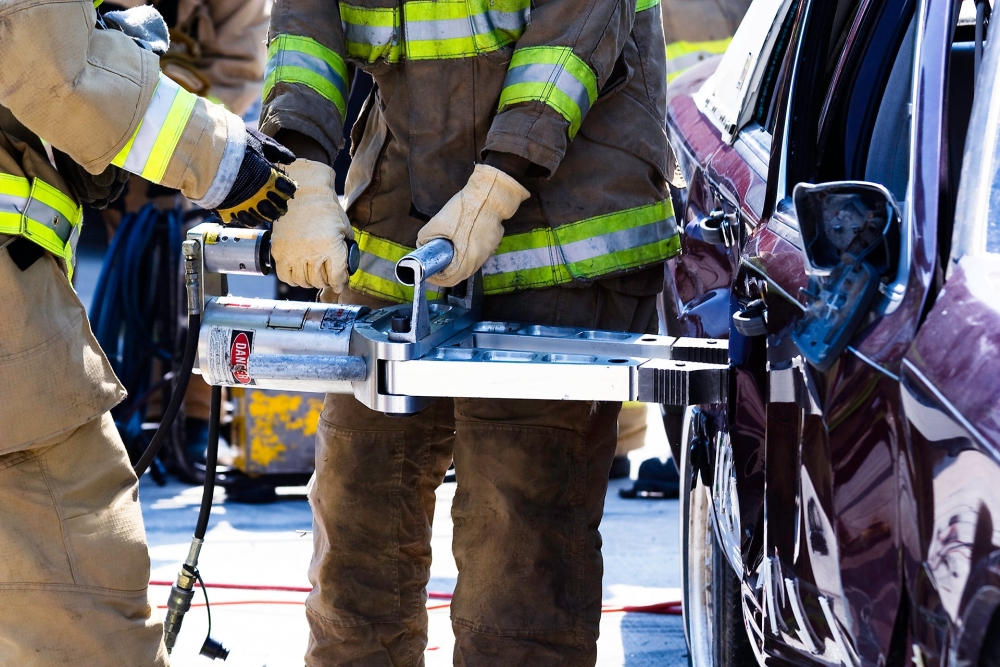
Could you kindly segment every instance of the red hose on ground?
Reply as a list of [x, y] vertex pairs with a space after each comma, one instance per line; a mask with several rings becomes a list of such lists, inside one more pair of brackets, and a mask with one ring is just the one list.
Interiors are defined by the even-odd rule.
[[[236, 584], [222, 584], [212, 583], [207, 585], [211, 588], [223, 589], [289, 592], [301, 592], [308, 593], [313, 589], [309, 587], [266, 585]], [[447, 593], [429, 591], [427, 594], [429, 599], [451, 599], [453, 594]], [[168, 581], [150, 581], [148, 585], [155, 586], [164, 586], [168, 587], [172, 586], [174, 582]], [[197, 582], [195, 586], [201, 586]]]
[[[682, 615], [681, 601], [667, 601], [646, 605], [603, 606], [602, 613], [639, 613], [673, 615]], [[313, 589], [306, 587], [238, 584], [208, 584], [209, 588], [222, 589], [284, 592], [309, 592]], [[261, 605], [302, 605], [305, 601], [269, 600], [239, 600], [213, 602], [212, 606]], [[441, 592], [428, 592], [428, 599], [437, 599], [448, 600], [452, 599], [452, 594]], [[450, 603], [430, 605], [426, 607], [428, 611], [448, 608]], [[172, 586], [173, 582], [163, 581], [150, 581], [150, 586]], [[191, 607], [203, 607], [205, 603], [193, 603]], [[165, 609], [167, 605], [157, 605], [161, 609]]]

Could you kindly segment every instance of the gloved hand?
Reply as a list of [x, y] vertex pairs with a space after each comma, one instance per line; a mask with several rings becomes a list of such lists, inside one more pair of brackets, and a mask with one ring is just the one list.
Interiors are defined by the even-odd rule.
[[66, 154], [53, 148], [53, 155], [57, 169], [79, 201], [90, 205], [101, 211], [120, 197], [130, 176], [129, 172], [110, 164], [101, 174], [91, 174]]
[[248, 129], [245, 153], [236, 179], [228, 195], [215, 210], [225, 224], [242, 227], [258, 227], [274, 221], [288, 211], [287, 201], [296, 193], [296, 184], [275, 166], [278, 164], [291, 164], [295, 159], [294, 154], [273, 139], [254, 130]]
[[274, 222], [271, 240], [271, 250], [279, 279], [291, 285], [318, 288], [329, 287], [338, 294], [342, 293], [349, 279], [347, 240], [354, 237], [347, 215], [339, 203], [335, 190], [335, 171], [322, 162], [298, 159], [288, 167], [288, 174], [297, 184], [296, 197], [288, 204], [288, 214]]
[[500, 170], [485, 164], [478, 164], [465, 187], [450, 199], [445, 205], [418, 233], [417, 244], [421, 246], [436, 238], [444, 238], [453, 242], [455, 252], [453, 261], [441, 271], [428, 279], [430, 283], [443, 287], [449, 287], [459, 284], [474, 274], [496, 250], [504, 236], [502, 222], [514, 215], [520, 204], [530, 196], [529, 192], [512, 177]]

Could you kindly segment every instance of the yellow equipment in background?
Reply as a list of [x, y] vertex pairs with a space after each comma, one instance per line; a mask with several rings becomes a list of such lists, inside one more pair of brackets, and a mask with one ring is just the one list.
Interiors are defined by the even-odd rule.
[[233, 472], [227, 474], [224, 484], [231, 499], [240, 502], [267, 503], [276, 499], [275, 488], [279, 486], [299, 486], [307, 483], [314, 470], [315, 442], [318, 423], [323, 406], [323, 394], [247, 388], [232, 388], [230, 396], [234, 407], [231, 428], [231, 446], [234, 451]]

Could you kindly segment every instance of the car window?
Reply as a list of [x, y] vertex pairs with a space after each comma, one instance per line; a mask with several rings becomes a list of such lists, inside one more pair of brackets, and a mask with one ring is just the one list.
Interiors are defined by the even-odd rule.
[[784, 68], [790, 65], [786, 55], [792, 34], [795, 16], [800, 0], [794, 0], [786, 15], [774, 47], [767, 60], [767, 64], [761, 80], [760, 92], [756, 103], [753, 115], [753, 121], [769, 134], [773, 134], [776, 123], [777, 111], [777, 99], [776, 92], [778, 82], [783, 78]]
[[909, 145], [911, 86], [913, 73], [915, 3], [911, 0], [890, 0], [884, 3], [870, 3], [854, 20], [841, 44], [841, 52], [832, 56], [837, 59], [822, 112], [820, 136], [817, 147], [818, 161], [818, 181], [861, 180], [877, 182], [888, 187], [899, 200], [905, 198], [909, 172]]
[[[757, 101], [767, 80], [766, 76], [772, 63], [771, 57], [783, 33], [786, 18], [795, 0], [754, 0], [715, 72], [709, 77], [695, 96], [696, 101], [702, 111], [721, 132], [725, 141], [732, 143], [738, 131], [753, 118]], [[773, 63], [780, 66], [780, 58]]]
[[916, 20], [912, 19], [891, 70], [879, 107], [868, 146], [868, 151], [862, 180], [883, 184], [901, 203], [906, 197], [910, 168], [910, 137], [912, 116], [911, 109]]
[[967, 134], [970, 140], [966, 142], [957, 199], [954, 230], [949, 265], [949, 273], [963, 256], [1000, 255], [1000, 85], [997, 80], [1000, 75], [1000, 39], [987, 40], [981, 67], [976, 79], [974, 99]]

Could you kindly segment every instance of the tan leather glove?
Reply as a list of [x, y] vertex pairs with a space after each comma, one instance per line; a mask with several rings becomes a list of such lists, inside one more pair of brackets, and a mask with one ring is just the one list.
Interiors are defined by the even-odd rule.
[[444, 287], [454, 286], [466, 280], [478, 270], [496, 250], [502, 239], [504, 233], [502, 222], [514, 215], [521, 203], [531, 194], [513, 178], [502, 171], [484, 164], [478, 164], [465, 187], [450, 199], [438, 213], [421, 228], [417, 239], [418, 247], [438, 238], [448, 239], [454, 244], [455, 252], [453, 260], [446, 268], [428, 279], [430, 283]]
[[320, 162], [298, 159], [286, 168], [288, 176], [297, 183], [295, 197], [288, 202], [288, 212], [273, 223], [271, 250], [279, 279], [291, 285], [318, 288], [330, 287], [338, 294], [342, 293], [349, 279], [347, 239], [354, 238], [348, 218], [338, 200], [334, 187], [335, 174], [332, 168]]

